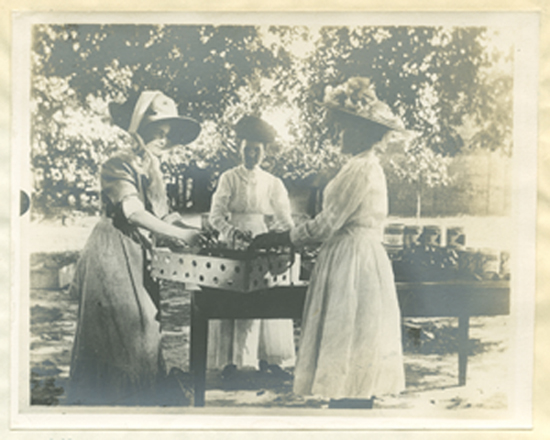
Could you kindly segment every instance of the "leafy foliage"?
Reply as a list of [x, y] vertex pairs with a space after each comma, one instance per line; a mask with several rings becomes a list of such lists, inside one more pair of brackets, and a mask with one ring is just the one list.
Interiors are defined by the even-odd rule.
[[180, 111], [198, 118], [219, 118], [227, 106], [238, 100], [236, 92], [257, 69], [263, 71], [268, 70], [275, 61], [274, 55], [260, 43], [256, 26], [191, 26], [135, 25], [79, 25], [47, 26], [38, 26], [35, 34], [36, 74], [69, 78], [69, 84], [83, 103], [90, 94], [114, 99], [127, 96], [130, 89], [140, 90], [144, 88], [162, 90], [180, 103]]
[[[327, 85], [336, 86], [352, 76], [368, 77], [375, 84], [379, 98], [390, 105], [405, 121], [408, 129], [418, 131], [424, 135], [429, 148], [446, 155], [455, 155], [465, 145], [458, 132], [466, 117], [472, 117], [479, 125], [491, 120], [510, 128], [510, 106], [495, 106], [505, 100], [509, 105], [511, 93], [510, 83], [502, 82], [497, 90], [489, 78], [490, 54], [486, 47], [487, 30], [483, 28], [397, 27], [360, 27], [354, 28], [326, 27], [321, 30], [316, 50], [309, 59], [312, 72], [310, 86], [307, 91], [312, 96], [312, 100], [322, 101], [323, 88]], [[479, 132], [490, 138], [493, 146], [505, 144], [508, 132], [491, 130], [486, 126], [482, 126]]]
[[[421, 133], [424, 162], [430, 164], [430, 183], [441, 184], [446, 173], [444, 157], [452, 157], [467, 148], [499, 149], [511, 154], [512, 81], [509, 69], [511, 58], [490, 46], [489, 30], [479, 27], [458, 28], [397, 26], [322, 27], [318, 30], [302, 26], [120, 25], [35, 25], [32, 56], [32, 162], [35, 179], [34, 208], [52, 215], [65, 206], [92, 211], [98, 208], [97, 200], [91, 197], [96, 189], [99, 166], [111, 151], [124, 142], [125, 134], [110, 124], [106, 109], [109, 101], [123, 101], [130, 93], [146, 89], [159, 89], [176, 100], [181, 113], [199, 119], [203, 128], [200, 138], [188, 147], [176, 149], [167, 159], [164, 168], [169, 181], [194, 166], [209, 173], [209, 188], [213, 189], [220, 173], [240, 162], [232, 127], [244, 113], [264, 116], [279, 129], [280, 138], [265, 163], [266, 168], [287, 181], [313, 181], [324, 170], [336, 170], [345, 160], [334, 146], [338, 144], [338, 133], [321, 103], [326, 85], [336, 86], [353, 76], [369, 77], [376, 86], [377, 95], [402, 117], [407, 128]], [[399, 176], [405, 181], [416, 180], [417, 149], [412, 148], [400, 166]]]
[[330, 175], [334, 175], [339, 168], [344, 164], [347, 158], [341, 154], [338, 148], [331, 145], [327, 145], [317, 151], [308, 151], [307, 149], [293, 148], [290, 145], [285, 148], [277, 155], [268, 157], [265, 162], [265, 168], [270, 172], [288, 182], [303, 182], [318, 185], [316, 181], [325, 174]]
[[417, 217], [421, 217], [421, 201], [422, 189], [448, 185], [451, 181], [449, 174], [449, 170], [450, 158], [436, 152], [428, 147], [423, 138], [418, 137], [406, 145], [403, 155], [397, 155], [390, 160], [391, 169], [400, 180], [405, 183], [414, 186], [417, 196]]
[[39, 75], [34, 77], [33, 86], [33, 113], [31, 162], [34, 176], [34, 187], [33, 202], [45, 215], [57, 215], [65, 208], [94, 212], [99, 208], [97, 195], [99, 167], [127, 134], [107, 122], [103, 111], [90, 99], [87, 107], [81, 106], [76, 99], [73, 91], [68, 85], [67, 81], [58, 77], [46, 77]]

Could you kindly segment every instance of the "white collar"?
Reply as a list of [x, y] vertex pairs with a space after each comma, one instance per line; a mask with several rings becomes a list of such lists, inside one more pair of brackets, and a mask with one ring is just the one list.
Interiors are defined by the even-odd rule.
[[365, 158], [372, 157], [376, 157], [373, 147], [361, 153], [354, 156], [354, 157], [359, 158]]
[[238, 171], [244, 176], [254, 176], [260, 173], [261, 173], [261, 169], [259, 165], [257, 165], [251, 170], [245, 167], [244, 164], [242, 164], [238, 166]]

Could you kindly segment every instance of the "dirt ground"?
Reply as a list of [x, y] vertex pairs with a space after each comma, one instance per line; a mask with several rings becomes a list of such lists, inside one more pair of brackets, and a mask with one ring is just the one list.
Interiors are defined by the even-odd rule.
[[[414, 324], [421, 327], [420, 333], [411, 331], [407, 325], [403, 327], [404, 358], [406, 377], [406, 390], [402, 395], [390, 398], [376, 399], [374, 408], [424, 411], [469, 409], [502, 410], [508, 408], [512, 394], [510, 386], [512, 382], [510, 336], [512, 321], [510, 316], [471, 318], [467, 384], [458, 387], [457, 320], [452, 318], [406, 319], [405, 324]], [[77, 299], [69, 296], [67, 289], [31, 289], [30, 296], [31, 318], [30, 339], [31, 405], [63, 405], [69, 369], [71, 349], [76, 325]], [[207, 373], [206, 407], [294, 407], [325, 408], [327, 403], [321, 399], [296, 396], [292, 393], [292, 378], [249, 370], [240, 372], [230, 381], [222, 379], [219, 371]], [[162, 291], [162, 318], [163, 348], [168, 370], [175, 366], [187, 373], [189, 366], [189, 321], [190, 295], [176, 284], [164, 283]], [[30, 252], [47, 259], [49, 254], [80, 250], [97, 218], [82, 218], [64, 226], [54, 222], [32, 223], [30, 230]], [[484, 219], [482, 224], [469, 218], [458, 224], [471, 224], [472, 236], [486, 241], [478, 245], [490, 246], [499, 239], [490, 235], [496, 223], [503, 219]], [[446, 219], [442, 223], [457, 224], [455, 219]], [[296, 340], [299, 340], [299, 326], [296, 325]]]

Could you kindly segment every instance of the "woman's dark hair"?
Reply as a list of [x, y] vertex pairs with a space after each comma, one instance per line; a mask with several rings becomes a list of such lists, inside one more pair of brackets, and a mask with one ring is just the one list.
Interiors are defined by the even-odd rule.
[[258, 117], [254, 116], [247, 116], [242, 117], [234, 127], [235, 133], [238, 140], [243, 140], [245, 139], [254, 142], [258, 142], [267, 144], [273, 142], [276, 137], [276, 131], [270, 124]]
[[390, 131], [390, 128], [372, 121], [361, 118], [347, 118], [347, 121], [340, 121], [341, 128], [347, 131], [347, 135], [351, 138], [358, 151], [365, 151], [371, 149], [376, 144], [381, 141], [388, 131]]
[[386, 134], [386, 133], [391, 130], [387, 127], [376, 123], [372, 123], [363, 129], [365, 133], [364, 138], [364, 143], [365, 149], [369, 149], [373, 147], [377, 143], [381, 141]]

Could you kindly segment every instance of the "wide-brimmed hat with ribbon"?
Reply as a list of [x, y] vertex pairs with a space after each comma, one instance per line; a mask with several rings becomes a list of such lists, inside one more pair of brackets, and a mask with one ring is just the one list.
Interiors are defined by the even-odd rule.
[[195, 120], [191, 118], [179, 115], [175, 101], [160, 91], [142, 91], [133, 107], [129, 121], [125, 118], [116, 114], [124, 113], [124, 106], [132, 103], [128, 102], [118, 107], [115, 104], [109, 107], [115, 123], [131, 133], [137, 133], [139, 129], [150, 123], [157, 122], [165, 122], [169, 123], [171, 128], [169, 136], [174, 144], [185, 145], [195, 140], [199, 135], [201, 128], [199, 123]]
[[234, 128], [236, 135], [241, 139], [245, 139], [254, 142], [259, 142], [268, 144], [274, 142], [276, 135], [276, 131], [272, 126], [262, 119], [256, 116], [245, 115], [237, 123]]
[[323, 103], [326, 107], [340, 117], [347, 117], [359, 121], [369, 121], [386, 127], [390, 129], [403, 132], [406, 131], [403, 121], [396, 115], [392, 111], [389, 105], [379, 100], [376, 94], [375, 88], [371, 81], [367, 78], [359, 77], [355, 77], [349, 79], [344, 83], [336, 87], [328, 86], [325, 89], [325, 93]]

